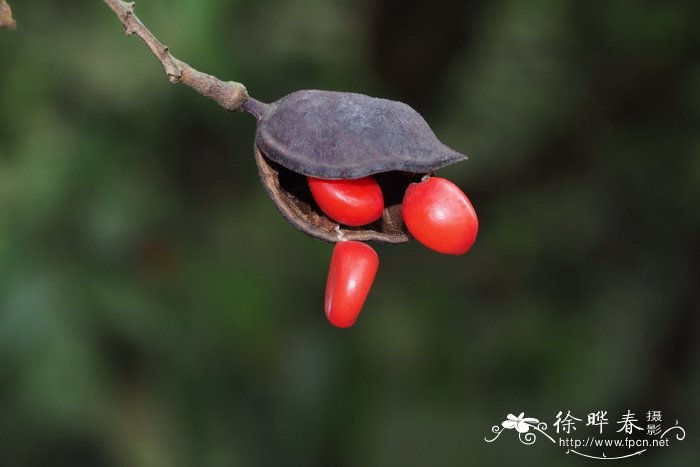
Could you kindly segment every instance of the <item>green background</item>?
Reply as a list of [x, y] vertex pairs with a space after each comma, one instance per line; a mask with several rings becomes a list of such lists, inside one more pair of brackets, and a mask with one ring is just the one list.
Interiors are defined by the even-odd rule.
[[663, 427], [679, 422], [688, 437], [634, 458], [634, 465], [698, 466], [700, 286], [700, 3], [687, 1], [430, 1], [272, 0], [140, 1], [136, 13], [179, 59], [221, 78], [244, 82], [254, 97], [268, 103], [298, 89], [346, 90], [405, 101], [422, 113], [442, 141], [471, 158], [439, 173], [463, 187], [480, 215], [480, 233], [474, 248], [462, 258], [439, 255], [414, 242], [397, 246], [378, 245], [380, 271], [358, 323], [348, 331], [332, 328], [322, 312], [325, 279], [332, 246], [301, 234], [284, 221], [259, 184], [252, 154], [254, 119], [242, 113], [228, 113], [185, 87], [169, 85], [160, 65], [137, 38], [127, 37], [113, 13], [101, 1], [11, 2], [18, 24], [17, 31], [0, 30], [0, 466], [343, 466], [591, 465], [540, 436], [534, 446], [524, 446], [510, 430], [490, 445], [483, 440], [510, 413], [539, 418], [551, 426], [560, 410], [582, 418], [575, 435], [583, 438], [596, 432], [584, 424], [588, 413], [607, 409], [610, 424], [604, 433], [613, 438], [622, 414], [631, 409], [645, 428], [648, 410], [663, 410]]

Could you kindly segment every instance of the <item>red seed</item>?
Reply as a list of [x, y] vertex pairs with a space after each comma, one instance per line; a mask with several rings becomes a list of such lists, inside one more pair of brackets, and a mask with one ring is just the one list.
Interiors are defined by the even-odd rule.
[[378, 257], [374, 249], [363, 243], [355, 241], [341, 241], [336, 244], [331, 259], [325, 294], [325, 312], [328, 319], [333, 325], [342, 328], [352, 326], [358, 317], [372, 284], [378, 268]]
[[359, 226], [368, 224], [377, 220], [381, 217], [384, 207], [384, 202], [381, 188], [373, 177], [367, 177], [350, 180], [328, 180], [308, 177], [309, 187], [314, 199], [322, 211], [329, 217], [339, 223], [349, 226]]
[[411, 234], [425, 246], [441, 253], [459, 255], [466, 253], [471, 247], [475, 241], [478, 229], [478, 220], [475, 212], [468, 198], [458, 187], [448, 180], [437, 177], [432, 177], [425, 181], [412, 184], [407, 188], [403, 202], [402, 211], [405, 224]]

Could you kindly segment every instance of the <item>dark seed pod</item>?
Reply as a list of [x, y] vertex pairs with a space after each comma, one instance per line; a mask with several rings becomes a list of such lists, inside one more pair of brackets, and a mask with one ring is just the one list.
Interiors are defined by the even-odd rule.
[[[401, 215], [401, 204], [406, 187], [430, 172], [467, 158], [440, 142], [422, 117], [408, 105], [399, 102], [365, 96], [360, 94], [310, 90], [293, 93], [268, 106], [251, 98], [242, 107], [255, 115], [258, 120], [255, 142], [255, 156], [261, 179], [268, 193], [287, 220], [300, 230], [314, 237], [333, 242], [341, 238], [361, 241], [374, 240], [392, 243], [401, 243], [410, 240]], [[369, 225], [358, 227], [340, 226], [323, 214], [313, 200], [306, 181], [307, 176], [328, 179], [358, 179], [372, 174], [381, 186], [385, 201], [385, 208], [381, 219]]]

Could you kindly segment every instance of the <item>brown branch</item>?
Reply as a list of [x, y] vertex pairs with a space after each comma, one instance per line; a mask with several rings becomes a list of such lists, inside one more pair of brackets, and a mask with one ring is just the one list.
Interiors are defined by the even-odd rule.
[[168, 47], [162, 44], [144, 25], [134, 13], [134, 3], [117, 0], [103, 0], [118, 17], [125, 29], [127, 35], [135, 34], [142, 40], [161, 63], [171, 83], [182, 83], [194, 89], [202, 95], [214, 100], [225, 109], [231, 111], [240, 110], [244, 103], [250, 99], [249, 105], [256, 102], [248, 96], [246, 89], [242, 84], [232, 81], [224, 82], [213, 76], [201, 72], [174, 57], [170, 52]]
[[16, 22], [13, 18], [11, 9], [9, 4], [7, 4], [5, 0], [0, 0], [0, 28], [6, 28], [15, 30], [16, 26]]

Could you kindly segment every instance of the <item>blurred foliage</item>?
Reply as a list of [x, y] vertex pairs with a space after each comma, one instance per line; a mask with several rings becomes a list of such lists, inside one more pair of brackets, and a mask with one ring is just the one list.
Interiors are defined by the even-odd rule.
[[252, 95], [268, 103], [294, 90], [316, 88], [353, 91], [404, 100], [422, 112], [442, 140], [471, 158], [441, 173], [464, 187], [480, 215], [480, 235], [474, 249], [466, 257], [443, 257], [417, 245], [379, 246], [380, 272], [361, 318], [348, 332], [332, 329], [323, 316], [322, 301], [331, 246], [299, 234], [280, 217], [259, 184], [252, 156], [254, 121], [245, 114], [229, 114], [184, 87], [170, 87], [158, 63], [137, 39], [125, 37], [117, 20], [102, 2], [11, 2], [20, 28], [0, 33], [0, 455], [7, 466], [433, 466], [502, 465], [519, 461], [531, 465], [583, 465], [560, 448], [546, 445], [524, 446], [510, 438], [489, 446], [482, 440], [506, 414], [525, 412], [551, 424], [560, 409], [580, 415], [606, 409], [613, 420], [625, 411], [664, 410], [666, 426], [678, 419], [690, 437], [636, 459], [637, 465], [698, 465], [700, 456], [692, 440], [700, 427], [699, 270], [700, 209], [700, 2], [456, 1], [245, 0], [204, 2], [143, 0], [136, 12], [175, 55], [203, 71], [245, 83]]

